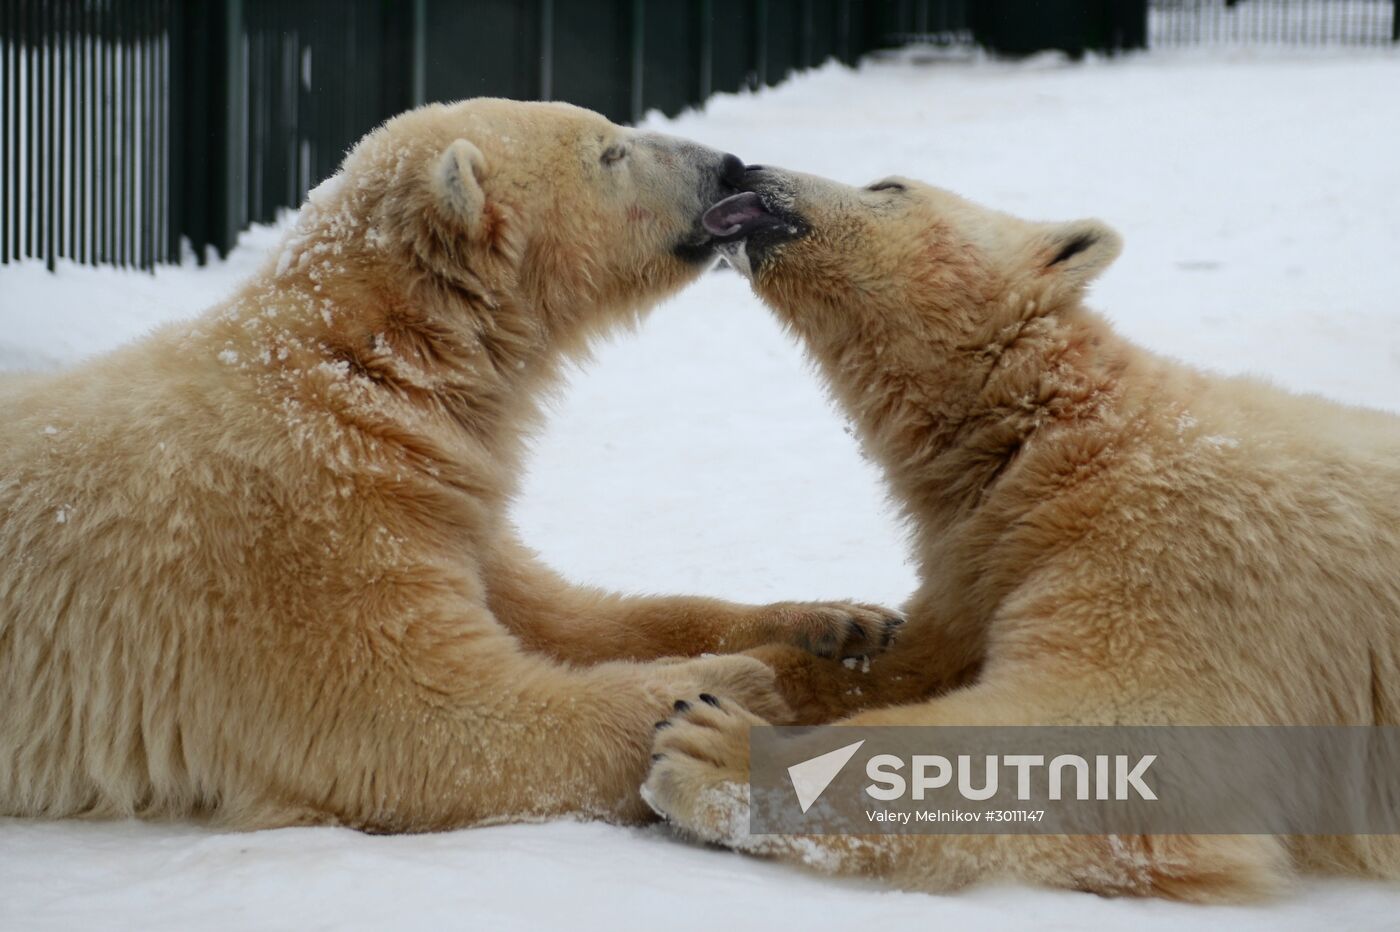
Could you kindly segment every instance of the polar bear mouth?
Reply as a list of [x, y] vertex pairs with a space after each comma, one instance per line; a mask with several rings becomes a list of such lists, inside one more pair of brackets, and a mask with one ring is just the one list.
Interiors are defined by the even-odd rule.
[[702, 217], [702, 227], [718, 242], [728, 241], [746, 237], [758, 230], [773, 228], [784, 224], [767, 208], [758, 192], [746, 191], [728, 197], [711, 207]]

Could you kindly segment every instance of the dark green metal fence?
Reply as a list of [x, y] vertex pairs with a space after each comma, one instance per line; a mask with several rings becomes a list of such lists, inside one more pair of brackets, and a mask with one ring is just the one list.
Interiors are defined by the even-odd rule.
[[626, 122], [655, 107], [671, 114], [716, 92], [776, 82], [792, 71], [835, 56], [850, 63], [899, 32], [904, 19], [943, 0], [514, 0], [0, 0], [0, 261], [37, 257], [142, 267], [178, 260], [183, 239], [201, 256], [209, 245], [224, 253], [248, 222], [272, 220], [278, 209], [299, 204], [308, 189], [335, 169], [346, 149], [382, 119], [420, 102], [483, 95], [569, 100]]
[[43, 3], [0, 0], [0, 30], [4, 51], [0, 64], [0, 155], [0, 254], [3, 258], [68, 256], [81, 261], [144, 265], [173, 255], [179, 231], [171, 212], [173, 161], [169, 145], [174, 129], [164, 93], [172, 72], [172, 47], [166, 24], [172, 0], [160, 0], [113, 9], [108, 5], [89, 3]]
[[1150, 0], [1149, 36], [1152, 47], [1217, 44], [1342, 45], [1385, 45], [1400, 41], [1400, 0]]
[[[27, 257], [140, 267], [179, 260], [183, 241], [202, 258], [209, 246], [223, 254], [249, 222], [270, 220], [334, 170], [346, 150], [374, 124], [416, 103], [480, 95], [569, 100], [626, 123], [655, 108], [670, 115], [715, 93], [775, 83], [795, 71], [835, 58], [850, 64], [872, 50], [914, 41], [981, 42], [1014, 51], [1023, 36], [1013, 5], [1033, 12], [1054, 0], [0, 0], [0, 263]], [[1112, 48], [1138, 45], [1102, 26], [1110, 7], [1143, 6], [1147, 0], [1082, 0], [1103, 7], [1086, 21], [1091, 45]]]

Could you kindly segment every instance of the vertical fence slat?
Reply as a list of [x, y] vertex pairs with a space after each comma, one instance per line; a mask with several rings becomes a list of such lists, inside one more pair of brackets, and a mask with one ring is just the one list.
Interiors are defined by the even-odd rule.
[[554, 0], [541, 0], [540, 15], [540, 37], [541, 51], [540, 58], [539, 95], [541, 100], [549, 101], [553, 99], [554, 16]]
[[286, 181], [282, 199], [282, 205], [297, 205], [301, 202], [297, 134], [296, 55], [297, 36], [293, 30], [282, 33], [281, 57], [282, 61], [282, 104], [285, 116], [283, 128], [285, 132], [284, 147], [284, 156], [286, 160]]
[[83, 231], [82, 174], [83, 168], [82, 151], [85, 141], [82, 125], [82, 67], [83, 61], [82, 2], [73, 2], [69, 9], [67, 44], [70, 89], [68, 106], [71, 178], [69, 183], [70, 195], [70, 233], [69, 254], [72, 261], [81, 261]]
[[38, 51], [38, 32], [35, 21], [37, 14], [38, 0], [27, 0], [23, 9], [25, 42], [24, 66], [25, 70], [25, 173], [24, 256], [34, 257], [34, 211], [37, 205], [35, 195], [40, 176], [37, 161], [38, 154], [34, 140], [35, 120], [38, 98], [34, 84]]
[[80, 180], [79, 185], [82, 220], [79, 262], [96, 264], [95, 227], [96, 212], [94, 205], [96, 187], [94, 162], [96, 150], [95, 136], [96, 126], [96, 108], [95, 95], [99, 85], [95, 73], [96, 51], [95, 12], [90, 4], [83, 3], [80, 9], [78, 30], [80, 35], [79, 60], [81, 102], [79, 112], [80, 133], [82, 141], [80, 148]]
[[0, 4], [0, 20], [3, 24], [4, 60], [4, 78], [3, 113], [0, 118], [3, 122], [4, 144], [0, 151], [0, 175], [3, 179], [4, 198], [0, 203], [0, 256], [6, 264], [16, 258], [14, 224], [18, 217], [18, 128], [16, 124], [19, 108], [17, 63], [22, 48], [18, 25], [18, 4]]
[[17, 201], [18, 163], [19, 159], [17, 127], [15, 123], [19, 110], [17, 61], [22, 47], [18, 24], [18, 4], [0, 4], [0, 20], [4, 25], [4, 41], [5, 45], [3, 115], [5, 142], [0, 154], [3, 159], [0, 168], [4, 190], [3, 210], [0, 214], [0, 254], [7, 263], [16, 258], [13, 225], [19, 214]]
[[79, 9], [77, 19], [77, 111], [78, 139], [77, 153], [79, 234], [76, 260], [81, 263], [91, 262], [90, 240], [91, 225], [89, 173], [90, 169], [89, 150], [91, 142], [91, 127], [89, 118], [91, 111], [90, 54], [90, 7], [84, 3]]
[[103, 262], [101, 235], [101, 208], [99, 176], [101, 165], [102, 90], [103, 86], [101, 70], [101, 13], [93, 6], [86, 6], [84, 15], [87, 37], [87, 67], [89, 80], [87, 109], [88, 137], [87, 175], [89, 179], [88, 204], [88, 238], [89, 260], [95, 263]]
[[78, 5], [74, 0], [64, 0], [61, 33], [63, 94], [60, 103], [61, 110], [59, 116], [65, 140], [65, 173], [62, 181], [65, 197], [64, 206], [62, 251], [66, 258], [73, 260], [77, 258], [78, 180], [78, 127], [76, 118], [78, 89], [75, 70], [76, 56], [75, 52]]
[[646, 0], [632, 0], [630, 20], [631, 29], [630, 40], [630, 90], [629, 109], [632, 122], [639, 122], [644, 114], [645, 99], [644, 94], [645, 46], [645, 22]]
[[8, 129], [8, 144], [5, 151], [6, 159], [0, 170], [7, 177], [9, 194], [6, 214], [0, 221], [5, 226], [6, 240], [6, 255], [12, 260], [20, 259], [19, 240], [19, 221], [21, 209], [20, 185], [21, 181], [20, 164], [22, 157], [20, 125], [19, 117], [22, 109], [20, 82], [22, 71], [21, 59], [24, 53], [22, 26], [22, 6], [18, 3], [5, 5], [9, 54], [6, 67], [6, 99], [8, 106], [4, 116]]
[[116, 12], [110, 6], [104, 10], [100, 47], [101, 66], [103, 78], [100, 175], [101, 185], [103, 261], [117, 265], [119, 259], [116, 248], [116, 214], [115, 153], [117, 93], [115, 85], [116, 73]]
[[223, 71], [215, 74], [217, 98], [214, 105], [223, 104], [222, 120], [218, 111], [210, 115], [215, 127], [214, 144], [221, 146], [222, 173], [217, 179], [221, 187], [210, 200], [214, 215], [211, 242], [221, 256], [227, 248], [231, 228], [241, 228], [246, 218], [249, 193], [249, 173], [240, 171], [245, 164], [252, 127], [251, 118], [252, 94], [248, 79], [252, 43], [243, 9], [230, 2], [216, 7], [215, 15], [221, 18], [218, 35], [224, 53], [215, 50], [216, 59], [224, 62]]
[[157, 260], [157, 214], [162, 205], [160, 197], [157, 171], [158, 165], [159, 123], [158, 119], [160, 86], [155, 69], [158, 28], [158, 0], [146, 0], [146, 23], [142, 43], [145, 84], [145, 125], [146, 141], [144, 161], [145, 220], [143, 238], [147, 270], [153, 269]]
[[135, 117], [132, 121], [135, 140], [133, 148], [134, 174], [139, 195], [134, 204], [134, 236], [137, 268], [146, 269], [150, 263], [148, 235], [149, 231], [149, 214], [152, 199], [149, 183], [149, 79], [147, 71], [147, 54], [146, 36], [149, 25], [150, 0], [138, 0], [135, 7], [137, 17], [133, 31], [135, 35], [132, 45]]
[[10, 224], [14, 211], [11, 204], [10, 176], [12, 164], [15, 160], [10, 129], [11, 115], [15, 108], [12, 101], [14, 83], [11, 71], [11, 62], [14, 55], [13, 4], [0, 4], [0, 264], [8, 264], [10, 260]]
[[167, 0], [164, 54], [164, 73], [168, 96], [166, 104], [165, 143], [167, 202], [165, 229], [165, 247], [167, 256], [171, 262], [181, 261], [180, 238], [182, 211], [180, 164], [183, 160], [177, 148], [182, 130], [180, 120], [184, 89], [182, 75], [178, 65], [182, 23], [184, 12], [179, 3]]
[[[264, 109], [262, 105], [262, 34], [258, 28], [257, 3], [251, 3], [247, 10], [246, 54], [247, 94], [247, 151], [256, 154], [261, 138], [261, 120]], [[249, 165], [245, 210], [251, 219], [256, 219], [258, 198], [261, 192], [262, 167], [260, 159], [255, 158]]]
[[[276, 172], [278, 165], [269, 155], [269, 125], [274, 105], [275, 77], [269, 74], [268, 62], [273, 58], [270, 51], [271, 39], [259, 15], [257, 23], [257, 65], [250, 64], [250, 77], [256, 74], [257, 94], [249, 94], [255, 108], [256, 140], [248, 147], [249, 175], [256, 178], [256, 189], [250, 193], [248, 220], [252, 222], [266, 220], [266, 204], [268, 200], [269, 175]], [[255, 11], [262, 13], [262, 5], [254, 0], [248, 4], [250, 16]]]
[[45, 24], [42, 0], [29, 0], [28, 28], [30, 37], [30, 55], [27, 89], [29, 111], [27, 115], [29, 152], [27, 198], [32, 204], [26, 212], [26, 255], [30, 258], [43, 258], [43, 231], [42, 216], [46, 186], [44, 153], [43, 93]]
[[[801, 22], [801, 32], [798, 51], [801, 69], [809, 69], [821, 64], [823, 53], [823, 44], [828, 31], [827, 24], [819, 24], [818, 0], [801, 0], [799, 7], [799, 14]], [[828, 0], [821, 0], [820, 5], [824, 11]]]
[[107, 232], [111, 262], [120, 268], [124, 263], [124, 205], [121, 193], [123, 186], [121, 181], [124, 102], [121, 82], [124, 71], [122, 33], [125, 18], [123, 7], [111, 6], [108, 11], [110, 16], [110, 28], [106, 34], [108, 79], [106, 141], [106, 161], [107, 169], [104, 173], [104, 194], [108, 205]]
[[143, 83], [144, 69], [144, 36], [147, 0], [129, 0], [132, 5], [131, 40], [129, 46], [129, 58], [131, 115], [128, 120], [131, 136], [130, 157], [131, 191], [136, 194], [131, 199], [131, 217], [132, 267], [145, 268], [145, 217], [150, 195], [145, 183], [146, 109]]
[[122, 21], [121, 90], [121, 167], [122, 189], [120, 193], [121, 211], [121, 232], [123, 264], [127, 268], [136, 265], [138, 260], [135, 228], [137, 223], [135, 194], [137, 182], [135, 159], [135, 130], [136, 104], [134, 84], [135, 10], [128, 6], [123, 11]]
[[247, 136], [242, 157], [249, 160], [243, 209], [249, 222], [257, 221], [260, 215], [265, 165], [261, 149], [264, 136], [263, 129], [266, 111], [264, 74], [265, 36], [261, 28], [260, 6], [255, 0], [246, 6], [247, 80]]
[[171, 95], [173, 82], [168, 70], [169, 32], [172, 15], [170, 0], [162, 0], [158, 14], [156, 70], [158, 85], [166, 91], [158, 103], [158, 173], [161, 202], [161, 209], [158, 213], [157, 248], [161, 261], [170, 262], [176, 259], [169, 247], [169, 227], [173, 215], [171, 199], [169, 137], [169, 122], [171, 114]]
[[71, 84], [70, 79], [71, 56], [69, 50], [71, 35], [71, 0], [53, 0], [56, 6], [57, 19], [54, 43], [58, 76], [56, 121], [59, 142], [57, 155], [59, 164], [57, 214], [57, 256], [72, 257], [71, 237], [73, 232], [72, 209], [74, 194], [71, 180], [73, 170], [71, 113], [73, 108], [70, 100]]
[[45, 149], [44, 155], [46, 190], [47, 194], [44, 209], [44, 252], [46, 264], [51, 272], [55, 267], [57, 240], [59, 186], [57, 176], [61, 168], [61, 161], [57, 151], [56, 86], [56, 59], [57, 9], [53, 3], [43, 3], [44, 17], [44, 81], [43, 94], [46, 106]]
[[698, 13], [699, 27], [699, 66], [698, 89], [699, 98], [702, 102], [710, 97], [714, 89], [714, 17], [713, 0], [700, 0]]
[[129, 269], [139, 264], [138, 241], [135, 233], [138, 222], [139, 181], [135, 173], [136, 165], [135, 147], [138, 104], [135, 93], [136, 55], [136, 28], [139, 21], [139, 0], [129, 0], [121, 6], [118, 67], [117, 168], [116, 176], [119, 224], [117, 239], [122, 266]]
[[115, 173], [114, 147], [116, 98], [115, 91], [115, 50], [113, 41], [115, 20], [113, 11], [109, 7], [100, 14], [101, 31], [98, 43], [99, 75], [102, 87], [99, 106], [100, 126], [98, 131], [99, 155], [97, 163], [97, 177], [100, 181], [98, 199], [101, 215], [100, 226], [101, 260], [106, 263], [116, 264], [117, 256], [115, 248]]
[[296, 203], [296, 170], [294, 152], [295, 130], [295, 114], [291, 80], [291, 58], [288, 53], [291, 37], [284, 29], [274, 32], [275, 63], [277, 68], [277, 107], [275, 160], [281, 166], [278, 187], [273, 193], [273, 203], [269, 204], [268, 219], [272, 219], [278, 206]]
[[127, 147], [130, 118], [128, 79], [129, 73], [127, 34], [130, 16], [129, 9], [123, 6], [116, 9], [116, 29], [114, 39], [114, 70], [113, 155], [114, 159], [113, 188], [115, 222], [113, 245], [119, 267], [125, 267], [130, 264], [129, 209], [130, 182], [127, 177], [128, 161]]
[[754, 78], [750, 84], [756, 89], [767, 83], [769, 50], [769, 0], [756, 0], [753, 7], [754, 65]]
[[160, 175], [160, 152], [161, 140], [160, 119], [163, 87], [158, 70], [162, 5], [161, 0], [147, 0], [147, 29], [144, 41], [147, 81], [147, 131], [148, 135], [147, 194], [148, 204], [146, 238], [149, 270], [153, 270], [161, 257], [160, 217], [164, 210], [162, 181]]
[[11, 153], [13, 157], [4, 168], [11, 176], [11, 203], [14, 213], [9, 222], [10, 234], [10, 257], [16, 261], [23, 257], [22, 241], [23, 188], [25, 177], [20, 166], [24, 158], [23, 127], [22, 113], [26, 112], [22, 87], [26, 52], [24, 24], [24, 6], [19, 1], [10, 7], [10, 22], [12, 27], [13, 49], [10, 71], [13, 76], [13, 89], [11, 99], [14, 103], [14, 110], [10, 120], [11, 130]]
[[20, 59], [23, 52], [20, 4], [4, 4], [8, 53], [6, 61], [6, 110], [3, 116], [7, 130], [7, 143], [4, 151], [5, 159], [0, 171], [5, 176], [7, 188], [6, 209], [0, 223], [4, 227], [5, 255], [9, 260], [18, 260], [18, 227], [20, 212], [20, 199], [19, 195], [21, 151], [19, 141], [19, 114], [21, 109], [20, 84]]

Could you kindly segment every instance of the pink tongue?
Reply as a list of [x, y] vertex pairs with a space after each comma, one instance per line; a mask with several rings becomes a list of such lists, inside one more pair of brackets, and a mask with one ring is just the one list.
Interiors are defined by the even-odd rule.
[[753, 221], [769, 215], [757, 193], [751, 192], [744, 192], [725, 199], [708, 210], [702, 218], [702, 225], [709, 234], [716, 236], [728, 236], [741, 231], [745, 226]]

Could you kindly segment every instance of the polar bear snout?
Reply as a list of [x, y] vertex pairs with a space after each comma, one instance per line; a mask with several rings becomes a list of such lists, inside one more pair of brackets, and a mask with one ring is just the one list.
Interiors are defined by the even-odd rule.
[[740, 158], [730, 153], [726, 153], [721, 157], [720, 174], [721, 188], [727, 187], [736, 190], [740, 190], [746, 178], [746, 166]]
[[742, 272], [750, 272], [765, 260], [775, 247], [801, 237], [810, 231], [810, 225], [796, 209], [792, 180], [783, 173], [758, 165], [743, 167], [742, 176], [735, 179], [736, 192], [713, 204], [702, 217], [703, 227], [721, 247], [721, 252]]
[[[745, 163], [736, 155], [711, 149], [686, 140], [652, 134], [646, 137], [646, 144], [654, 148], [661, 164], [665, 166], [672, 181], [670, 188], [681, 200], [683, 213], [687, 215], [687, 229], [673, 248], [674, 254], [692, 264], [704, 265], [713, 260], [717, 242], [701, 221], [703, 214], [713, 204], [739, 191], [745, 177]], [[688, 179], [683, 183], [675, 183], [682, 177]]]

